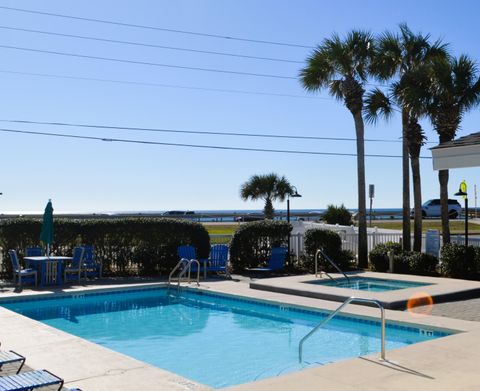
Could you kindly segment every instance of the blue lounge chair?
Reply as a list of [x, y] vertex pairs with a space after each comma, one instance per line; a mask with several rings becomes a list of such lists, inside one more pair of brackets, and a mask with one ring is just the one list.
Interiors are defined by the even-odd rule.
[[[197, 260], [200, 264], [200, 271], [204, 271], [204, 272], [206, 276], [206, 271], [205, 266], [208, 260], [204, 259], [201, 259], [197, 258], [196, 250], [193, 246], [189, 245], [182, 245], [177, 248], [177, 253], [180, 259], [195, 260]], [[191, 272], [197, 272], [197, 264], [192, 262], [191, 267]]]
[[73, 258], [69, 266], [65, 267], [64, 272], [64, 281], [65, 283], [76, 280], [80, 282], [83, 263], [84, 253], [84, 247], [76, 246], [73, 251]]
[[3, 366], [9, 364], [19, 363], [20, 365], [16, 373], [18, 374], [22, 368], [25, 363], [26, 359], [25, 357], [11, 350], [9, 351], [0, 350], [0, 377], [2, 374]]
[[45, 370], [34, 370], [36, 371], [25, 372], [9, 376], [0, 377], [0, 391], [30, 391], [38, 388], [50, 386], [58, 386], [58, 390], [60, 391], [63, 386], [64, 380]]
[[226, 277], [229, 277], [228, 266], [228, 259], [229, 247], [226, 245], [213, 245], [211, 248], [209, 261], [208, 259], [207, 271], [220, 272], [224, 272]]
[[96, 260], [93, 246], [83, 246], [84, 250], [83, 264], [82, 266], [84, 273], [84, 277], [87, 278], [97, 277], [100, 278], [102, 277], [102, 263]]
[[246, 269], [249, 271], [262, 272], [271, 272], [278, 271], [284, 268], [285, 264], [285, 261], [288, 249], [285, 247], [273, 247], [271, 251], [271, 255], [269, 260], [267, 262], [267, 267], [262, 267]]
[[15, 285], [18, 280], [18, 285], [21, 287], [24, 282], [33, 282], [37, 288], [37, 271], [29, 268], [25, 269], [22, 268], [19, 262], [17, 254], [15, 250], [9, 250], [9, 255], [11, 259], [12, 264], [13, 276], [13, 281]]

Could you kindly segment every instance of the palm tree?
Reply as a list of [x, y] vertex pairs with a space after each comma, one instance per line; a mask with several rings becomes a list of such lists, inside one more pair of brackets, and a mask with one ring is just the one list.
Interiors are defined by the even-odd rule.
[[273, 201], [278, 200], [283, 202], [288, 195], [292, 195], [294, 192], [292, 187], [288, 180], [284, 176], [280, 177], [274, 173], [263, 175], [253, 175], [249, 180], [242, 184], [240, 191], [241, 198], [246, 201], [249, 199], [254, 200], [263, 199], [265, 200], [264, 213], [266, 219], [273, 219], [274, 215]]
[[368, 257], [366, 211], [365, 168], [364, 147], [364, 123], [362, 113], [365, 93], [364, 86], [367, 81], [370, 67], [374, 54], [374, 40], [370, 32], [354, 30], [349, 33], [342, 39], [336, 33], [330, 38], [323, 41], [307, 60], [308, 65], [300, 71], [301, 82], [306, 90], [315, 91], [327, 89], [332, 96], [342, 101], [353, 116], [356, 134], [357, 156], [358, 216], [359, 241], [358, 246], [358, 261], [359, 267], [367, 268], [368, 264]]
[[392, 103], [401, 109], [402, 119], [402, 168], [403, 180], [402, 185], [403, 189], [403, 248], [408, 251], [411, 249], [410, 234], [410, 197], [409, 174], [409, 155], [411, 163], [414, 199], [414, 251], [421, 251], [422, 233], [422, 208], [420, 162], [419, 158], [421, 149], [425, 139], [424, 134], [418, 120], [418, 115], [414, 115], [407, 103], [401, 101], [401, 91], [398, 84], [404, 85], [410, 74], [418, 68], [436, 59], [446, 59], [448, 55], [445, 45], [438, 41], [431, 44], [429, 35], [415, 34], [410, 30], [406, 24], [400, 24], [400, 34], [385, 32], [378, 38], [376, 46], [376, 55], [372, 64], [371, 72], [384, 82], [394, 77], [399, 80], [390, 86], [388, 98], [381, 90], [376, 89], [367, 95], [366, 118], [371, 122], [376, 122], [379, 115], [389, 118], [393, 112]]
[[[471, 109], [480, 103], [480, 83], [479, 72], [475, 62], [464, 54], [457, 58], [440, 60], [436, 60], [414, 73], [408, 83], [408, 87], [404, 86], [403, 90], [404, 100], [410, 102], [414, 111], [418, 113], [426, 113], [438, 135], [440, 144], [453, 140], [460, 126], [463, 116]], [[440, 170], [439, 175], [442, 225], [442, 238], [444, 244], [449, 243], [450, 239], [448, 197], [448, 188], [449, 170]]]

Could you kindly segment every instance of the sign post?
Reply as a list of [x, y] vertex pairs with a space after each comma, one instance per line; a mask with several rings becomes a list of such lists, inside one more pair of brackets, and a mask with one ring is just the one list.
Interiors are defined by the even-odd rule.
[[375, 195], [375, 186], [374, 184], [370, 184], [369, 187], [370, 209], [370, 215], [369, 217], [370, 227], [372, 227], [372, 211], [373, 199]]

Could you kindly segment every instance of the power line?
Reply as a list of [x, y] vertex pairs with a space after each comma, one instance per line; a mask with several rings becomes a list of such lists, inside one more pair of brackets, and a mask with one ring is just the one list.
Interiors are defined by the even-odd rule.
[[239, 37], [221, 35], [175, 29], [164, 28], [155, 26], [142, 25], [129, 23], [101, 19], [82, 17], [48, 12], [35, 10], [11, 7], [4, 6], [0, 6], [1, 9], [12, 11], [56, 17], [91, 22], [115, 25], [119, 26], [161, 31], [182, 34], [206, 37], [211, 38], [227, 39], [227, 40], [248, 42], [253, 43], [274, 45], [312, 49], [316, 48], [313, 46], [282, 42], [274, 41], [251, 39]]
[[95, 78], [67, 75], [50, 74], [42, 73], [26, 72], [7, 70], [0, 70], [0, 73], [11, 74], [26, 76], [63, 79], [85, 81], [92, 81], [96, 82], [120, 84], [144, 86], [167, 88], [182, 89], [204, 91], [241, 94], [266, 96], [283, 97], [306, 99], [329, 100], [333, 100], [332, 98], [302, 95], [254, 91], [229, 89], [225, 89], [202, 87], [158, 83], [134, 81], [110, 79]]
[[278, 75], [257, 73], [251, 72], [245, 72], [228, 70], [209, 68], [196, 67], [148, 62], [135, 60], [121, 59], [108, 57], [104, 57], [72, 53], [37, 49], [6, 45], [0, 45], [0, 48], [40, 53], [88, 59], [113, 62], [117, 62], [131, 64], [150, 66], [170, 68], [189, 70], [218, 73], [242, 75], [243, 76], [251, 76], [258, 77], [282, 79], [297, 80], [297, 77]]
[[[113, 138], [89, 136], [83, 136], [71, 134], [67, 134], [48, 132], [38, 132], [0, 128], [0, 132], [4, 132], [21, 134], [68, 138], [100, 141], [152, 145], [167, 146], [182, 147], [206, 149], [227, 150], [276, 153], [293, 154], [310, 155], [343, 156], [356, 157], [356, 153], [319, 152], [315, 151], [289, 150], [255, 148], [224, 146], [206, 145], [175, 143], [169, 143], [163, 142], [142, 140]], [[401, 155], [371, 154], [365, 154], [365, 157], [390, 158], [401, 158]], [[422, 159], [431, 159], [431, 157], [419, 157]]]
[[[209, 135], [232, 136], [252, 137], [263, 138], [295, 139], [306, 140], [351, 141], [356, 141], [356, 138], [336, 137], [308, 136], [298, 135], [283, 135], [259, 133], [233, 132], [203, 131], [168, 129], [151, 128], [141, 127], [134, 127], [87, 124], [56, 122], [38, 121], [22, 120], [0, 119], [0, 122], [9, 123], [16, 123], [34, 125], [43, 125], [69, 127], [90, 128], [108, 130], [118, 130], [137, 131], [156, 132], [167, 133], [188, 134]], [[370, 142], [401, 143], [401, 140], [377, 139], [366, 139], [363, 141]]]
[[304, 64], [304, 61], [293, 60], [277, 58], [246, 55], [234, 53], [211, 51], [177, 47], [153, 44], [131, 41], [116, 40], [98, 37], [71, 34], [54, 32], [41, 30], [37, 30], [0, 25], [0, 29], [40, 34], [46, 35], [63, 37], [87, 40], [128, 45], [146, 47], [152, 48], [173, 50], [187, 52], [206, 54], [224, 56], [268, 61]]

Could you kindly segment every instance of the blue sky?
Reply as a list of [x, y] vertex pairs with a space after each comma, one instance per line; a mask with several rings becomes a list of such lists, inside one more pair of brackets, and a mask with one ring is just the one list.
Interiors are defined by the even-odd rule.
[[[293, 208], [322, 208], [331, 203], [357, 207], [355, 157], [307, 156], [112, 143], [0, 133], [2, 149], [0, 156], [2, 166], [0, 211], [42, 210], [48, 198], [52, 198], [56, 211], [249, 209], [262, 207], [261, 203], [243, 202], [239, 197], [239, 186], [253, 174], [273, 172], [286, 176], [304, 197], [293, 200]], [[353, 119], [341, 103], [331, 100], [325, 92], [305, 98], [279, 97], [36, 77], [0, 72], [1, 119], [66, 122], [191, 130], [354, 137]], [[375, 33], [396, 29], [399, 22], [407, 22], [411, 28], [450, 42], [454, 54], [466, 53], [480, 61], [478, 16], [480, 5], [470, 1], [456, 1], [454, 8], [449, 1], [405, 1], [401, 4], [382, 1], [351, 1], [337, 2], [269, 0], [165, 1], [155, 0], [41, 1], [0, 0], [0, 5], [137, 24], [270, 41], [290, 42], [310, 46], [335, 32], [342, 34], [353, 28], [368, 29]], [[0, 70], [200, 87], [302, 95], [306, 96], [297, 80], [265, 78], [79, 59], [0, 48], [2, 59]], [[302, 64], [264, 61], [89, 41], [1, 29], [0, 45], [4, 45], [178, 65], [290, 76], [297, 76]], [[155, 44], [304, 61], [310, 49], [243, 42], [116, 26], [22, 13], [0, 9], [0, 25]], [[71, 133], [111, 138], [127, 138], [165, 142], [333, 152], [355, 152], [355, 142], [284, 140], [237, 137], [169, 134], [126, 131], [93, 130], [1, 123], [0, 128]], [[366, 158], [366, 181], [376, 185], [375, 207], [401, 207], [401, 164], [400, 159]], [[400, 121], [398, 117], [389, 122], [367, 127], [366, 138], [400, 139]], [[438, 197], [438, 181], [429, 159], [422, 162], [423, 200]], [[463, 178], [473, 194], [473, 184], [479, 184], [479, 168], [451, 171], [449, 191], [453, 194]], [[366, 143], [366, 153], [400, 155], [400, 143]], [[464, 118], [459, 136], [478, 131], [479, 112], [478, 108]], [[438, 141], [428, 121], [423, 121], [428, 141]], [[425, 148], [422, 155], [432, 156]]]

